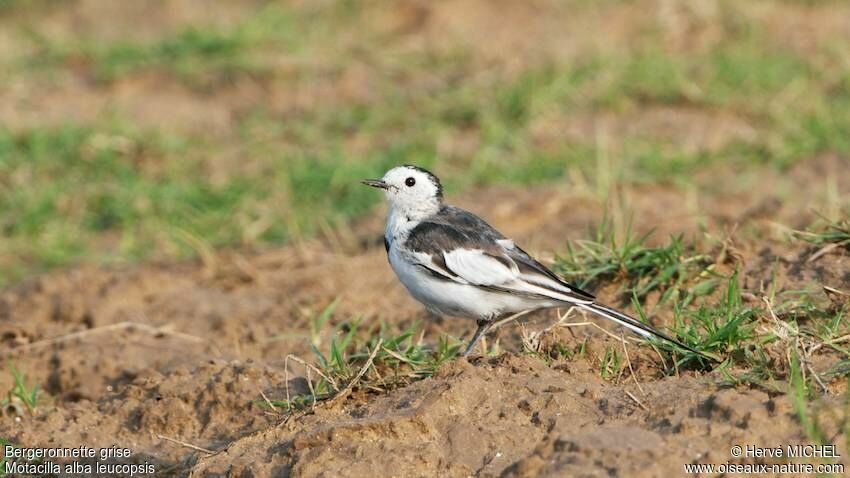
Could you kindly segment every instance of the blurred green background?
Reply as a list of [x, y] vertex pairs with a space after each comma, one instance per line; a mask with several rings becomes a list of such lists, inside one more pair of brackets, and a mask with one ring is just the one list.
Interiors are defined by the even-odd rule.
[[687, 188], [696, 174], [726, 162], [734, 172], [788, 167], [819, 154], [850, 155], [850, 7], [839, 1], [461, 1], [168, 1], [0, 0], [0, 286], [57, 266], [83, 261], [99, 263], [190, 258], [199, 246], [255, 248], [302, 239], [369, 211], [381, 198], [356, 182], [404, 162], [437, 169], [452, 194], [495, 183], [530, 184], [559, 179], [602, 197], [612, 185], [649, 182]]

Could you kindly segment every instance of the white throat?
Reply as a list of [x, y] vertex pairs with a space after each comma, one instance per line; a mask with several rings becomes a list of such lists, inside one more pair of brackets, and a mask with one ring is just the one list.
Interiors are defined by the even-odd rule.
[[439, 212], [440, 205], [427, 202], [420, 207], [412, 208], [408, 207], [403, 209], [396, 206], [391, 205], [387, 216], [385, 236], [389, 242], [393, 242], [397, 240], [404, 241], [407, 237], [412, 229], [417, 226], [420, 222]]

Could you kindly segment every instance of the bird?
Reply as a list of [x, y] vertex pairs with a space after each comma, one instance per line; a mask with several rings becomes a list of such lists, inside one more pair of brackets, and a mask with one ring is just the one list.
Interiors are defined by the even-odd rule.
[[462, 356], [468, 356], [482, 337], [496, 324], [519, 313], [558, 307], [577, 307], [610, 320], [646, 337], [655, 337], [701, 356], [707, 355], [622, 312], [598, 302], [593, 295], [569, 283], [535, 259], [513, 241], [475, 214], [445, 202], [441, 182], [433, 173], [416, 165], [401, 165], [388, 170], [381, 179], [363, 179], [362, 184], [383, 190], [389, 204], [383, 240], [390, 266], [410, 294], [434, 314], [472, 319], [476, 321], [477, 327]]

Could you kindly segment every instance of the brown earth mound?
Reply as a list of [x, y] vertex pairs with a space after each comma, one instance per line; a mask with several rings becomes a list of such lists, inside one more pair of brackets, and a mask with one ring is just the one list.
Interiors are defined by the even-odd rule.
[[[224, 452], [198, 461], [189, 476], [372, 476], [378, 469], [391, 476], [667, 476], [683, 474], [683, 462], [727, 461], [731, 444], [757, 443], [772, 446], [805, 441], [786, 397], [772, 398], [760, 391], [717, 390], [706, 377], [688, 376], [658, 380], [639, 386], [635, 384], [612, 386], [581, 362], [549, 366], [532, 357], [505, 356], [489, 360], [457, 361], [442, 368], [436, 376], [361, 405], [332, 409], [323, 409], [237, 441]], [[666, 459], [674, 449], [678, 460]]]

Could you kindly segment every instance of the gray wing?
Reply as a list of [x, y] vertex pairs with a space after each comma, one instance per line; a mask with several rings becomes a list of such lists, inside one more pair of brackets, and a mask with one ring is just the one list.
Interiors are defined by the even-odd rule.
[[590, 303], [595, 299], [592, 295], [569, 284], [541, 264], [479, 217], [458, 208], [445, 207], [438, 214], [419, 224], [412, 230], [405, 243], [405, 248], [413, 252], [413, 260], [433, 273], [449, 280], [547, 300], [556, 300], [573, 303]]

